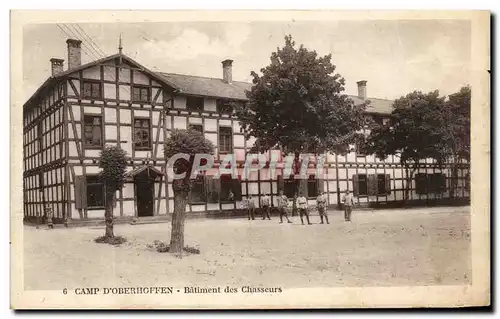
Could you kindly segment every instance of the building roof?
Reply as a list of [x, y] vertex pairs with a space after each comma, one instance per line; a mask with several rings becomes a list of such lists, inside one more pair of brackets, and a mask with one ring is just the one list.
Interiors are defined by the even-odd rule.
[[132, 170], [125, 174], [126, 177], [130, 177], [132, 178], [140, 174], [145, 171], [150, 175], [152, 171], [152, 177], [157, 176], [164, 175], [164, 174], [153, 166], [151, 165], [142, 165]]
[[164, 77], [169, 81], [175, 84], [180, 93], [213, 97], [227, 98], [230, 99], [245, 100], [247, 99], [245, 91], [251, 89], [252, 83], [247, 82], [233, 81], [231, 83], [227, 83], [222, 80], [223, 79], [188, 75], [170, 73], [158, 72], [158, 74]]
[[[369, 113], [387, 114], [388, 115], [392, 112], [393, 108], [393, 100], [374, 98], [369, 97], [365, 100], [368, 100], [370, 102], [366, 108], [365, 111]], [[366, 101], [362, 99], [357, 96], [348, 95], [353, 100], [356, 105], [364, 102]]]
[[[51, 86], [62, 78], [68, 75], [85, 69], [120, 57], [120, 54], [114, 54], [79, 66], [50, 76], [47, 79], [33, 94], [24, 105], [25, 108], [28, 105], [40, 95], [46, 88]], [[129, 57], [125, 55], [121, 54], [121, 58], [125, 61], [129, 63], [133, 66], [140, 69], [147, 74], [166, 85], [170, 87], [175, 91], [178, 89], [174, 84], [170, 82], [165, 78], [160, 76], [156, 73], [148, 69], [134, 60]]]
[[[228, 83], [219, 78], [214, 78], [179, 74], [159, 72], [157, 73], [164, 77], [178, 88], [179, 93], [204, 96], [216, 97], [241, 100], [245, 100], [247, 99], [245, 91], [250, 89], [253, 84], [249, 82], [235, 81]], [[370, 102], [366, 109], [366, 112], [384, 114], [390, 114], [392, 111], [393, 100], [374, 98], [367, 98]], [[355, 96], [349, 95], [356, 105], [367, 101]]]
[[[170, 87], [177, 93], [182, 93], [190, 95], [194, 95], [239, 100], [247, 100], [245, 91], [250, 89], [253, 84], [249, 82], [235, 81], [228, 83], [219, 78], [215, 78], [151, 71], [126, 55], [122, 55], [123, 60], [142, 70], [147, 74], [166, 85]], [[25, 106], [35, 99], [44, 89], [61, 78], [70, 74], [107, 61], [120, 57], [119, 53], [85, 64], [73, 69], [65, 71], [50, 77], [44, 82], [25, 104]], [[393, 100], [374, 98], [369, 98], [370, 104], [366, 107], [366, 112], [384, 114], [390, 114], [392, 109]], [[356, 96], [348, 96], [353, 100], [355, 104], [360, 104], [366, 101]]]

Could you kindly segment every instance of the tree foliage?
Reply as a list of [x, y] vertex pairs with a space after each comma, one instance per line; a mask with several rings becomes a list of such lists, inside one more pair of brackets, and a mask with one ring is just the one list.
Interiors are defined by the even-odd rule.
[[106, 184], [106, 189], [113, 193], [121, 189], [125, 182], [125, 175], [127, 164], [127, 154], [124, 150], [117, 146], [107, 146], [100, 152], [99, 166], [102, 170], [99, 175], [99, 178]]
[[164, 155], [167, 161], [177, 154], [188, 154], [190, 160], [180, 159], [173, 163], [173, 169], [176, 174], [187, 173], [183, 179], [174, 179], [172, 185], [174, 193], [174, 212], [172, 218], [172, 226], [169, 252], [181, 255], [184, 248], [184, 228], [185, 210], [190, 189], [191, 189], [191, 181], [190, 177], [194, 162], [194, 158], [196, 154], [213, 154], [214, 150], [213, 143], [205, 138], [203, 134], [195, 130], [173, 130], [169, 138], [166, 140], [164, 148]]
[[423, 93], [419, 91], [415, 91], [394, 101], [393, 108], [389, 121], [382, 125], [374, 123], [371, 129], [371, 131], [362, 148], [364, 153], [373, 154], [384, 160], [388, 155], [395, 155], [400, 157], [401, 163], [405, 166], [417, 165], [420, 160], [428, 158], [433, 158], [440, 162], [444, 159], [445, 155], [440, 147], [442, 140], [442, 129], [445, 123], [442, 113], [445, 102], [445, 98], [440, 96], [438, 91]]
[[105, 184], [105, 196], [106, 206], [105, 215], [106, 229], [105, 238], [114, 238], [113, 225], [113, 206], [115, 198], [114, 198], [116, 191], [121, 190], [125, 182], [125, 175], [127, 163], [126, 164], [127, 155], [124, 150], [117, 146], [107, 146], [100, 152], [99, 167], [102, 169], [99, 175], [100, 180]]
[[[177, 154], [188, 154], [193, 159], [195, 154], [213, 154], [214, 150], [214, 145], [210, 140], [206, 139], [204, 135], [198, 131], [190, 129], [191, 130], [173, 130], [170, 136], [166, 141], [164, 148], [164, 155], [167, 160]], [[188, 161], [181, 159], [174, 162], [174, 171], [178, 174], [190, 171], [193, 165], [192, 160]]]
[[[399, 156], [402, 164], [406, 169], [406, 197], [408, 193], [408, 189], [414, 172], [418, 167], [421, 160], [432, 158], [440, 165], [445, 161], [453, 163], [452, 171], [454, 176], [458, 173], [455, 165], [460, 157], [468, 161], [470, 154], [470, 87], [464, 87], [458, 92], [449, 96], [448, 100], [444, 97], [440, 96], [438, 91], [426, 93], [415, 91], [395, 100], [389, 121], [382, 125], [374, 123], [371, 128], [371, 132], [362, 145], [363, 152], [375, 155], [383, 160], [389, 155]], [[451, 180], [456, 182], [456, 178]]]
[[460, 89], [460, 91], [450, 95], [444, 106], [443, 112], [443, 116], [446, 124], [443, 128], [443, 146], [448, 154], [451, 156], [456, 156], [467, 161], [470, 161], [470, 127], [471, 105], [471, 89], [469, 86], [465, 86]]
[[343, 94], [345, 81], [339, 74], [335, 72], [336, 66], [331, 63], [331, 54], [320, 58], [315, 51], [311, 51], [301, 46], [297, 49], [291, 36], [285, 36], [285, 46], [272, 53], [270, 65], [261, 69], [262, 76], [252, 71], [253, 83], [251, 90], [246, 92], [249, 102], [243, 107], [236, 107], [236, 114], [247, 137], [253, 136], [257, 139], [252, 151], [264, 152], [275, 147], [279, 147], [289, 153], [332, 151], [339, 153], [344, 153], [348, 151], [351, 138], [342, 138], [353, 133], [362, 127], [363, 121], [362, 115], [365, 105], [355, 106], [353, 102], [347, 95]]

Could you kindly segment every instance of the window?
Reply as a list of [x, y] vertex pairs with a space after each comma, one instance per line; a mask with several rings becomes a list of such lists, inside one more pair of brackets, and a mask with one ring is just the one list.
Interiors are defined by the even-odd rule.
[[443, 193], [446, 189], [446, 180], [445, 175], [441, 173], [430, 174], [420, 173], [415, 174], [415, 181], [416, 193], [420, 195], [431, 193]]
[[196, 178], [197, 179], [192, 180], [190, 195], [189, 199], [191, 203], [202, 203], [206, 202], [205, 181], [205, 176], [202, 174], [198, 174]]
[[[221, 202], [234, 200], [233, 183], [232, 176], [230, 175], [221, 175], [220, 181], [221, 185], [220, 200]], [[230, 193], [232, 193], [232, 196], [230, 196]]]
[[147, 150], [151, 148], [150, 123], [150, 119], [138, 118], [134, 118], [134, 137], [135, 135], [134, 144], [135, 148], [139, 150]]
[[102, 98], [102, 96], [101, 83], [97, 81], [83, 81], [83, 97], [90, 98], [98, 98], [96, 99]]
[[429, 175], [429, 183], [428, 181], [429, 188], [429, 192], [434, 193], [438, 193], [436, 194], [443, 193], [446, 189], [446, 182], [445, 175], [441, 173], [435, 173]]
[[308, 197], [317, 197], [318, 195], [318, 181], [315, 176], [316, 175], [310, 175], [308, 179], [307, 185]]
[[296, 185], [296, 181], [292, 175], [289, 179], [285, 179], [284, 182], [284, 186], [283, 193], [289, 198], [294, 198]]
[[86, 176], [87, 185], [86, 189], [87, 203], [87, 209], [101, 209], [105, 207], [105, 193], [104, 184], [99, 180], [97, 175], [92, 175], [90, 176]]
[[365, 174], [358, 174], [358, 195], [363, 196], [369, 195], [368, 194], [368, 188], [367, 175]]
[[203, 111], [204, 105], [204, 99], [201, 97], [194, 97], [188, 96], [186, 102], [186, 106], [189, 111]]
[[384, 174], [377, 174], [377, 194], [380, 195], [384, 195], [387, 193], [386, 190], [386, 175]]
[[133, 101], [138, 102], [149, 102], [150, 100], [150, 92], [149, 87], [145, 86], [140, 86], [134, 85], [133, 90]]
[[96, 147], [100, 148], [103, 144], [102, 137], [102, 117], [100, 116], [88, 115], [84, 115], [84, 130], [85, 138], [84, 143], [86, 147]]
[[228, 127], [220, 127], [219, 130], [219, 152], [226, 153], [231, 153], [232, 151], [232, 144], [233, 146], [232, 137], [232, 128]]
[[233, 107], [230, 100], [218, 99], [216, 101], [216, 108], [218, 113], [231, 114], [233, 113]]
[[200, 124], [190, 124], [189, 127], [191, 129], [197, 131], [201, 133], [203, 133], [203, 126]]
[[427, 182], [428, 184], [427, 174], [421, 173], [417, 173], [415, 176], [415, 185], [416, 193], [420, 195], [429, 193], [428, 192], [428, 187]]
[[353, 192], [355, 196], [377, 196], [390, 194], [391, 190], [390, 185], [390, 174], [359, 174], [357, 175], [353, 175]]

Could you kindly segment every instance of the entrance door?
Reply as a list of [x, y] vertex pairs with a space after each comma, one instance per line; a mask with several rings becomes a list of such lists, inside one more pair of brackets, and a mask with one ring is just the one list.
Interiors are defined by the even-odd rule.
[[154, 186], [154, 182], [151, 180], [140, 180], [135, 183], [136, 188], [137, 200], [137, 211], [139, 217], [149, 216], [153, 216], [153, 207], [154, 203], [153, 198]]

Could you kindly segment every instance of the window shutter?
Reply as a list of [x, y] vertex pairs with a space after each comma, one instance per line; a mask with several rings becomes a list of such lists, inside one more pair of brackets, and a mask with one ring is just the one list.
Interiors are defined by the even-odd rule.
[[443, 193], [446, 189], [446, 179], [444, 174], [440, 173], [439, 173], [435, 175], [437, 175], [437, 187], [438, 193]]
[[279, 174], [278, 176], [277, 174], [277, 183], [278, 195], [280, 191], [284, 191], [284, 182], [283, 175]]
[[386, 174], [385, 177], [385, 191], [388, 196], [391, 192], [391, 186], [390, 182], [391, 182], [390, 178], [390, 174]]
[[375, 174], [368, 174], [367, 176], [368, 196], [376, 196], [378, 193], [378, 184], [377, 175]]
[[[206, 181], [207, 201], [210, 203], [218, 203], [219, 201], [220, 185], [220, 179], [214, 179], [214, 176], [208, 175], [207, 174], [205, 181]], [[219, 187], [217, 187], [217, 183], [218, 185]]]
[[352, 178], [353, 184], [353, 195], [355, 196], [359, 196], [359, 178], [357, 174], [354, 174]]
[[318, 188], [317, 186], [318, 191], [318, 195], [320, 193], [324, 193], [324, 179], [320, 178], [318, 178], [317, 180]]
[[242, 199], [241, 185], [241, 181], [238, 179], [233, 179], [233, 192], [235, 201], [241, 201]]
[[215, 202], [219, 202], [220, 201], [221, 185], [221, 179], [219, 178], [214, 178], [213, 181], [214, 198]]
[[427, 179], [427, 175], [423, 173], [418, 173], [415, 175], [416, 193], [420, 195], [422, 194], [426, 194], [427, 192], [427, 188], [428, 184]]
[[302, 195], [306, 197], [307, 199], [308, 195], [308, 179], [300, 179], [299, 185], [299, 189], [298, 194], [299, 192], [299, 196]]
[[78, 209], [86, 209], [87, 205], [87, 200], [86, 181], [86, 177], [84, 176], [75, 176], [75, 184], [74, 188], [75, 194], [75, 208]]

